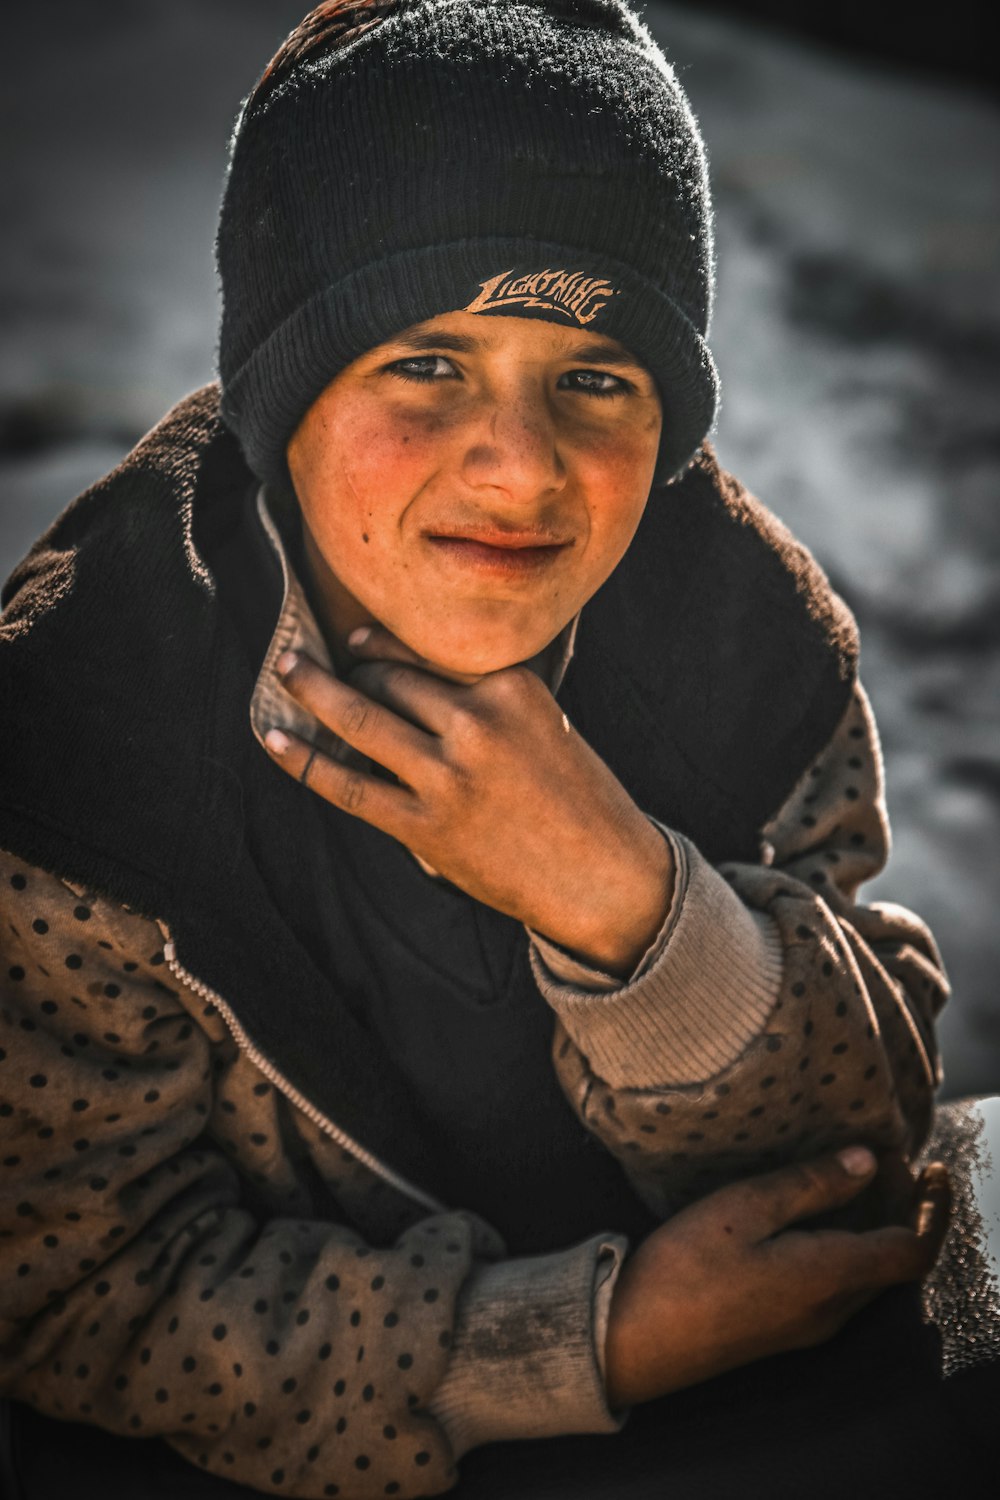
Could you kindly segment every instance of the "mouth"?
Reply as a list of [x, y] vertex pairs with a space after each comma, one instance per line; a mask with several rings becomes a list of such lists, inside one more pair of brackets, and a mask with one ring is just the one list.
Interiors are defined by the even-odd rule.
[[442, 561], [461, 567], [510, 579], [535, 575], [553, 565], [572, 545], [571, 541], [559, 539], [537, 531], [513, 531], [490, 529], [478, 529], [472, 532], [442, 534], [428, 533], [424, 537]]

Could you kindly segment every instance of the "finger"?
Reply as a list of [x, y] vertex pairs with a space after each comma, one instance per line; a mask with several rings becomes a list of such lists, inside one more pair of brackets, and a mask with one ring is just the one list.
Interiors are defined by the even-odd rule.
[[349, 682], [367, 697], [382, 704], [417, 727], [437, 736], [444, 736], [452, 722], [461, 695], [468, 695], [464, 685], [453, 684], [409, 665], [382, 660], [361, 663], [350, 672]]
[[873, 1178], [877, 1165], [874, 1155], [865, 1147], [856, 1146], [825, 1156], [794, 1164], [747, 1179], [722, 1192], [734, 1194], [736, 1214], [742, 1218], [744, 1230], [752, 1240], [763, 1240], [804, 1219], [839, 1207], [854, 1198]]
[[946, 1220], [941, 1218], [939, 1210], [935, 1210], [933, 1225], [925, 1235], [903, 1226], [890, 1226], [850, 1236], [854, 1243], [845, 1253], [845, 1284], [857, 1288], [883, 1288], [895, 1284], [922, 1280], [931, 1269], [939, 1251]]
[[844, 1279], [844, 1285], [852, 1288], [883, 1287], [901, 1282], [921, 1280], [928, 1274], [940, 1252], [949, 1222], [951, 1193], [947, 1172], [939, 1163], [921, 1175], [919, 1201], [913, 1212], [913, 1227], [890, 1225], [860, 1233], [822, 1232], [815, 1236], [819, 1249]]
[[790, 1285], [805, 1281], [815, 1286], [819, 1295], [819, 1305], [831, 1311], [853, 1297], [866, 1300], [892, 1285], [923, 1279], [933, 1261], [933, 1253], [928, 1244], [908, 1228], [890, 1226], [870, 1231], [789, 1229], [772, 1238], [761, 1249], [773, 1257]]
[[265, 746], [273, 761], [290, 776], [321, 796], [332, 805], [352, 814], [405, 842], [405, 836], [412, 813], [413, 793], [407, 788], [390, 784], [364, 772], [338, 764], [313, 746], [289, 732], [272, 728], [265, 736]]
[[420, 767], [436, 756], [436, 741], [414, 725], [365, 695], [355, 686], [341, 682], [302, 653], [287, 652], [279, 659], [278, 669], [286, 690], [322, 723], [361, 753], [385, 767], [412, 786], [419, 780]]
[[915, 1190], [916, 1176], [909, 1169], [901, 1152], [894, 1149], [878, 1152], [878, 1169], [875, 1177], [855, 1200], [823, 1217], [824, 1227], [847, 1228], [857, 1231], [893, 1224], [909, 1225]]
[[931, 1256], [931, 1265], [936, 1260], [941, 1249], [950, 1223], [953, 1198], [951, 1183], [947, 1169], [939, 1161], [928, 1165], [922, 1172], [918, 1180], [911, 1223], [917, 1235], [925, 1244]]
[[879, 1165], [873, 1206], [878, 1213], [881, 1223], [908, 1224], [917, 1189], [916, 1178], [902, 1152], [898, 1148], [879, 1153]]
[[480, 680], [481, 674], [461, 673], [441, 666], [415, 652], [384, 626], [377, 624], [358, 627], [348, 637], [347, 644], [353, 655], [360, 661], [382, 660], [395, 661], [416, 667], [440, 678], [470, 685]]

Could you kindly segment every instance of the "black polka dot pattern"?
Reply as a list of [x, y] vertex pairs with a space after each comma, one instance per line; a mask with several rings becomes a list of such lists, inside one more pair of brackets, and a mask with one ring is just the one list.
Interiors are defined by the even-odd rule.
[[552, 1053], [565, 1088], [588, 1127], [616, 1154], [645, 1197], [667, 1214], [722, 1182], [759, 1168], [853, 1141], [914, 1147], [926, 1137], [937, 1076], [933, 1020], [948, 991], [938, 952], [925, 923], [900, 907], [863, 906], [856, 901], [858, 887], [884, 866], [888, 845], [880, 748], [868, 701], [859, 686], [824, 754], [808, 767], [777, 816], [762, 831], [762, 842], [770, 846], [768, 863], [721, 866], [732, 889], [751, 909], [770, 913], [782, 941], [783, 970], [779, 994], [762, 1031], [724, 1072], [695, 1083], [670, 1086], [670, 1057], [662, 1058], [663, 1088], [613, 1090], [589, 1068], [584, 1035], [578, 1047], [558, 1024]]
[[[385, 1185], [290, 1104], [235, 1045], [222, 1018], [172, 980], [156, 924], [0, 853], [0, 914], [5, 932], [0, 1013], [0, 1111], [5, 1122], [27, 1121], [0, 1140], [0, 1318], [33, 1318], [46, 1309], [52, 1353], [36, 1343], [32, 1367], [9, 1390], [53, 1415], [90, 1420], [139, 1437], [167, 1433], [191, 1462], [264, 1492], [356, 1495], [438, 1493], [454, 1480], [452, 1444], [427, 1411], [451, 1359], [456, 1297], [475, 1256], [496, 1256], [503, 1247], [487, 1226], [462, 1213], [428, 1218], [420, 1206]], [[343, 1222], [366, 1226], [378, 1250]]]
[[[89, 1419], [141, 1436], [166, 1432], [191, 1462], [261, 1490], [354, 1495], [440, 1493], [454, 1480], [446, 1395], [456, 1382], [509, 1390], [510, 1366], [485, 1369], [471, 1301], [456, 1321], [456, 1296], [474, 1258], [496, 1263], [497, 1284], [518, 1268], [488, 1227], [464, 1214], [428, 1217], [295, 1108], [235, 1044], [219, 1011], [173, 981], [157, 925], [6, 856], [0, 856], [0, 896], [8, 941], [0, 968], [0, 1118], [5, 1122], [0, 1164], [0, 1283], [6, 1316], [33, 1317], [46, 1308], [52, 1349], [13, 1392], [57, 1415]], [[880, 761], [868, 707], [859, 693], [839, 730], [762, 834], [774, 855], [761, 864], [722, 867], [736, 896], [775, 920], [785, 958], [780, 994], [764, 1029], [725, 1072], [686, 1087], [614, 1091], [589, 1071], [584, 1052], [557, 1025], [552, 1058], [562, 1084], [584, 1119], [664, 1213], [729, 1177], [852, 1138], [897, 1143], [921, 1136], [936, 1067], [932, 1022], [948, 991], [933, 941], [918, 917], [856, 904], [857, 886], [882, 866], [886, 844]], [[508, 1299], [523, 1320], [522, 1287]]]

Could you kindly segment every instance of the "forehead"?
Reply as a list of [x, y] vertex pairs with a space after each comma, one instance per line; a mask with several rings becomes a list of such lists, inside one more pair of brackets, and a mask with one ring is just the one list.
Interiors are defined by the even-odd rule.
[[540, 318], [473, 314], [463, 311], [445, 313], [412, 326], [387, 339], [379, 348], [403, 349], [414, 352], [431, 352], [442, 348], [470, 354], [497, 355], [509, 354], [525, 358], [586, 360], [643, 369], [643, 363], [616, 340], [605, 335], [568, 327]]

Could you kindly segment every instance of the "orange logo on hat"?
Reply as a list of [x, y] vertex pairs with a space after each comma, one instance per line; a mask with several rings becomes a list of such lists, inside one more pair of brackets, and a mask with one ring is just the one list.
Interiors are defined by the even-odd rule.
[[512, 271], [504, 272], [481, 283], [481, 293], [462, 310], [473, 313], [497, 310], [518, 305], [557, 312], [582, 325], [590, 323], [611, 299], [620, 293], [606, 279], [587, 276], [584, 272], [548, 269], [515, 277]]

